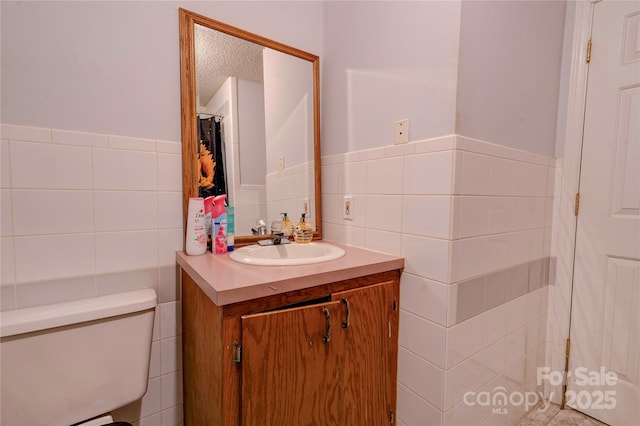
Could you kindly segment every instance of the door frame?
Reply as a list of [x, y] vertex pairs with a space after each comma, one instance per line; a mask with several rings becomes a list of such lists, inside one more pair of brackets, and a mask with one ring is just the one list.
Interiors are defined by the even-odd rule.
[[[556, 166], [561, 172], [556, 174], [553, 228], [551, 239], [551, 255], [556, 257], [555, 284], [548, 308], [549, 314], [547, 326], [547, 335], [552, 345], [547, 351], [547, 365], [555, 372], [563, 372], [565, 368], [566, 343], [570, 334], [571, 312], [577, 219], [575, 212], [575, 196], [579, 193], [582, 145], [588, 76], [588, 65], [585, 60], [587, 43], [591, 35], [592, 22], [594, 5], [601, 0], [584, 0], [576, 2], [567, 2], [567, 13], [573, 12], [573, 29], [571, 33], [571, 52], [567, 83], [566, 121], [564, 125], [564, 133], [558, 132], [564, 140], [563, 158], [557, 159]], [[557, 404], [562, 404], [563, 385], [552, 384], [545, 382], [545, 397]]]

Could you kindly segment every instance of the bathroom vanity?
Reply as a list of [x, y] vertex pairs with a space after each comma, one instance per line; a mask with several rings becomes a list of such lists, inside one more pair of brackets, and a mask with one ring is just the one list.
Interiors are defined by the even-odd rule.
[[317, 424], [326, 425], [395, 424], [399, 307], [399, 282], [404, 259], [358, 248], [334, 244], [346, 250], [345, 256], [334, 261], [298, 266], [257, 266], [241, 264], [224, 255], [189, 256], [179, 251], [176, 259], [181, 268], [182, 292], [182, 308], [184, 425], [234, 425]]

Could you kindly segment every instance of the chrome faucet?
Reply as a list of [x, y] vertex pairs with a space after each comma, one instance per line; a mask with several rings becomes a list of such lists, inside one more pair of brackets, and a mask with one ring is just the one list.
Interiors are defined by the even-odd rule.
[[290, 244], [290, 242], [283, 232], [272, 232], [270, 239], [260, 240], [259, 239], [258, 244], [262, 246], [275, 245], [281, 245]]

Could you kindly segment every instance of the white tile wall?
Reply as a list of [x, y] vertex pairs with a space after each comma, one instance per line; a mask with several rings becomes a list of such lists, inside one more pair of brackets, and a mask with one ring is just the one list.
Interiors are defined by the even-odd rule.
[[[455, 135], [437, 139], [325, 157], [322, 161], [324, 238], [405, 257], [401, 289], [400, 347], [398, 373], [398, 423], [409, 425], [462, 424], [477, 425], [491, 417], [491, 408], [469, 406], [461, 400], [466, 391], [492, 390], [498, 385], [518, 392], [535, 385], [535, 368], [546, 360], [546, 302], [551, 287], [540, 285], [541, 274], [529, 276], [536, 261], [552, 254], [548, 247], [552, 236], [549, 206], [553, 206], [555, 160], [549, 158]], [[344, 195], [354, 196], [354, 218], [350, 222], [342, 219], [341, 209]], [[516, 421], [518, 412], [515, 408], [510, 415], [496, 420]]]
[[[307, 162], [289, 167], [282, 171], [271, 173], [266, 176], [266, 203], [267, 207], [266, 212], [262, 209], [255, 208], [261, 215], [253, 216], [250, 220], [252, 226], [258, 218], [266, 219], [268, 228], [272, 220], [278, 220], [282, 218], [281, 213], [286, 211], [294, 226], [299, 222], [301, 215], [304, 211], [304, 200], [309, 200], [309, 213], [306, 217], [307, 222], [315, 225], [315, 200], [309, 195], [314, 193], [315, 182], [313, 173], [314, 167], [313, 162]], [[262, 197], [261, 192], [255, 195]]]
[[8, 310], [126, 291], [138, 288], [154, 288], [158, 292], [159, 302], [155, 317], [148, 391], [142, 399], [115, 412], [113, 417], [140, 425], [177, 425], [182, 423], [180, 295], [175, 266], [175, 250], [182, 248], [181, 143], [63, 130], [2, 124], [0, 128], [1, 194], [1, 310]]
[[[147, 230], [158, 229], [158, 217], [160, 213], [158, 206], [159, 192], [130, 191], [95, 191], [93, 195], [93, 203], [95, 206], [95, 231]], [[177, 193], [162, 193], [172, 195]], [[181, 206], [181, 199], [178, 205]]]
[[12, 194], [13, 210], [17, 213], [13, 219], [14, 229], [14, 235], [35, 235], [77, 233], [93, 232], [93, 195], [91, 191], [79, 190], [66, 191], [62, 190], [29, 190], [13, 189]]
[[92, 189], [92, 148], [25, 142], [9, 141], [11, 179], [12, 189]]

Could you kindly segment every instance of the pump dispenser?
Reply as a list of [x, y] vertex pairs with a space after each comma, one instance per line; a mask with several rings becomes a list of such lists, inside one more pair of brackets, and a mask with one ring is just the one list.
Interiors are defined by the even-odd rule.
[[287, 238], [292, 235], [294, 231], [292, 223], [289, 219], [286, 212], [282, 212], [284, 213], [280, 213], [283, 215], [282, 224], [282, 231], [285, 237]]
[[302, 213], [300, 221], [295, 228], [294, 239], [296, 243], [310, 243], [313, 238], [313, 230], [310, 224], [306, 222], [305, 217], [305, 213]]

